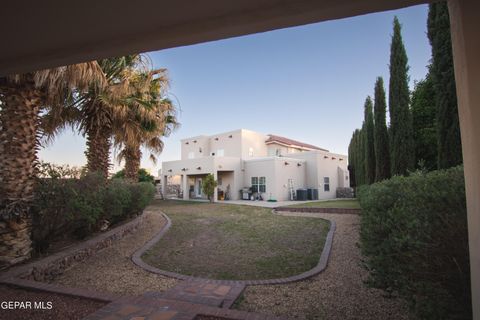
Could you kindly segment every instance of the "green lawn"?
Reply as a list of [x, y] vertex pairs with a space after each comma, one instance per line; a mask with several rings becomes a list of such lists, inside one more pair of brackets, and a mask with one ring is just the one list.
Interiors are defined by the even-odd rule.
[[304, 208], [302, 207], [330, 208], [344, 208], [357, 209], [361, 209], [360, 205], [357, 199], [349, 199], [347, 200], [332, 200], [313, 202], [305, 203], [301, 204], [297, 204], [289, 206], [290, 207], [299, 207]]
[[273, 215], [271, 209], [237, 205], [183, 202], [179, 201], [158, 201], [153, 203], [171, 218], [172, 226], [165, 236], [143, 256], [144, 261], [161, 269], [183, 274], [214, 279], [266, 279], [291, 276], [312, 269], [318, 262], [329, 227], [329, 222], [319, 218], [289, 217]]

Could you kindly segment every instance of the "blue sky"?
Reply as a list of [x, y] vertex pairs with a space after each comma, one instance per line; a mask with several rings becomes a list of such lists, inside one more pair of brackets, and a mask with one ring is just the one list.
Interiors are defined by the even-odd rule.
[[[277, 134], [323, 147], [338, 153], [346, 153], [352, 132], [356, 128], [361, 126], [363, 115], [363, 104], [367, 95], [373, 96], [374, 83], [377, 76], [383, 76], [388, 91], [388, 66], [393, 16], [397, 15], [402, 25], [402, 33], [409, 60], [410, 89], [416, 81], [425, 77], [431, 54], [426, 31], [426, 20], [429, 6], [423, 5], [391, 11], [279, 30], [196, 45], [163, 50], [149, 53], [155, 66], [168, 68], [171, 81], [170, 97], [180, 109], [179, 116], [181, 127], [165, 140], [165, 150], [159, 157], [159, 163], [153, 165], [145, 154], [141, 164], [155, 173], [163, 161], [180, 159], [180, 139], [201, 134], [211, 134], [243, 128], [261, 132]], [[60, 164], [85, 165], [85, 139], [67, 130], [51, 145], [40, 151], [40, 159]]]

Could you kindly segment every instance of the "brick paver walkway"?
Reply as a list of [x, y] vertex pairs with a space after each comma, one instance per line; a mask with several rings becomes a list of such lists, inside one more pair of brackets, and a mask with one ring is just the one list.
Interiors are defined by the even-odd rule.
[[245, 286], [237, 284], [229, 285], [212, 283], [205, 281], [182, 281], [179, 285], [163, 293], [155, 292], [149, 292], [137, 297], [128, 297], [122, 298], [111, 303], [83, 319], [86, 320], [193, 320], [198, 319], [198, 316], [205, 316], [211, 319], [231, 319], [235, 320], [248, 319], [255, 319], [278, 320], [283, 318], [249, 312], [228, 309], [243, 290]]
[[224, 284], [225, 283], [191, 280], [193, 281], [183, 281], [173, 288], [159, 295], [163, 298], [177, 300], [223, 308], [230, 308], [234, 302], [244, 290], [245, 285], [240, 283]]

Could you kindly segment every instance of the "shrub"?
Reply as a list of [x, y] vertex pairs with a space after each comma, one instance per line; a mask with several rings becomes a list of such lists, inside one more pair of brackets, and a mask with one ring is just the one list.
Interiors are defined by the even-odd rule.
[[216, 180], [214, 178], [213, 174], [208, 174], [202, 181], [202, 189], [203, 191], [207, 196], [211, 203], [212, 202], [214, 201], [213, 195], [214, 197], [214, 191], [218, 184]]
[[[37, 180], [33, 210], [33, 229], [32, 236], [36, 250], [41, 252], [48, 248], [50, 243], [60, 238], [84, 238], [94, 232], [99, 230], [105, 219], [112, 224], [118, 223], [141, 212], [151, 202], [156, 188], [150, 183], [131, 183], [118, 178], [106, 182], [100, 174], [86, 174], [79, 178], [65, 178], [53, 169], [50, 173]], [[56, 167], [48, 166], [49, 171]]]
[[[153, 175], [149, 174], [147, 170], [143, 168], [140, 168], [138, 171], [138, 182], [149, 182], [153, 184], [155, 183], [155, 179]], [[121, 179], [125, 178], [125, 170], [123, 169], [114, 174], [113, 177], [114, 179], [121, 178]]]
[[362, 208], [361, 227], [361, 246], [365, 259], [364, 264], [370, 272], [369, 284], [397, 294], [406, 299], [414, 313], [422, 319], [471, 319], [470, 282], [466, 205], [463, 169], [461, 166], [442, 171], [434, 171], [429, 173], [417, 172], [408, 177], [397, 177], [359, 189], [360, 204]]
[[138, 214], [151, 202], [154, 196], [155, 192], [155, 187], [152, 183], [148, 182], [142, 182], [138, 183], [129, 183], [129, 189], [131, 197], [131, 201], [129, 206], [127, 210], [131, 215]]
[[108, 220], [113, 224], [117, 223], [123, 220], [127, 217], [129, 217], [129, 208], [131, 205], [132, 200], [132, 196], [129, 188], [128, 183], [123, 180], [119, 179], [112, 179], [105, 190], [103, 202], [104, 218]]

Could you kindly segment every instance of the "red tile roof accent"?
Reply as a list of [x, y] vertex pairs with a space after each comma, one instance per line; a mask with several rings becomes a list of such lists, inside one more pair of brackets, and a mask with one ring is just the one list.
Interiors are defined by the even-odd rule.
[[283, 144], [292, 147], [298, 147], [308, 149], [326, 151], [328, 152], [328, 150], [309, 144], [308, 144], [294, 140], [279, 136], [275, 135], [269, 134], [269, 138], [265, 141], [266, 144], [275, 143]]

